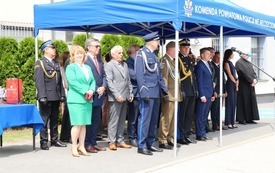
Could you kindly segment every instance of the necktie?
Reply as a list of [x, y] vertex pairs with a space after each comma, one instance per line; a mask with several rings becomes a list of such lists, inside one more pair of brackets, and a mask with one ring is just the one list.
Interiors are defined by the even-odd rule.
[[211, 68], [208, 62], [207, 61], [206, 65], [211, 74], [212, 74]]
[[95, 55], [94, 60], [95, 66], [98, 73], [99, 74], [100, 74], [99, 63], [98, 65], [97, 57]]

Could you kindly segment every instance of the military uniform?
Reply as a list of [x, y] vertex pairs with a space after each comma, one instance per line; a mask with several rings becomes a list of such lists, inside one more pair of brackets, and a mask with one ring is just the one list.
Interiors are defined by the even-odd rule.
[[37, 61], [35, 67], [34, 73], [35, 83], [37, 91], [37, 98], [39, 102], [39, 108], [44, 124], [44, 125], [40, 131], [40, 140], [41, 146], [48, 142], [48, 135], [47, 131], [48, 127], [48, 122], [50, 126], [50, 133], [52, 143], [56, 143], [58, 140], [58, 122], [59, 108], [61, 99], [65, 99], [65, 93], [64, 89], [62, 85], [62, 80], [60, 70], [60, 65], [58, 61], [54, 60], [51, 61], [45, 57], [41, 58], [43, 59]]
[[[162, 75], [168, 88], [169, 102], [162, 100], [161, 105], [161, 116], [159, 126], [158, 137], [160, 145], [170, 143], [170, 144], [174, 142], [174, 109], [175, 103], [174, 105], [175, 99], [175, 63], [174, 59], [173, 59], [166, 54], [161, 60]], [[178, 101], [182, 103], [182, 96], [179, 87], [178, 92]], [[180, 88], [180, 81], [178, 79], [179, 83], [178, 85]]]
[[179, 53], [180, 69], [181, 91], [184, 96], [183, 102], [181, 103], [180, 104], [180, 112], [178, 124], [180, 134], [178, 138], [180, 140], [184, 140], [188, 138], [189, 138], [190, 130], [192, 125], [192, 121], [195, 117], [195, 100], [198, 94], [196, 83], [195, 75], [194, 73], [195, 59], [192, 58], [188, 56], [184, 56], [183, 54]]
[[156, 136], [157, 130], [157, 125], [158, 121], [160, 104], [160, 100], [162, 92], [166, 94], [169, 92], [162, 77], [159, 60], [158, 59], [154, 52], [150, 50], [147, 46], [145, 46], [137, 52], [135, 64], [136, 76], [137, 80], [138, 90], [141, 100], [140, 105], [140, 113], [138, 125], [138, 149], [150, 148], [154, 147], [154, 141]]

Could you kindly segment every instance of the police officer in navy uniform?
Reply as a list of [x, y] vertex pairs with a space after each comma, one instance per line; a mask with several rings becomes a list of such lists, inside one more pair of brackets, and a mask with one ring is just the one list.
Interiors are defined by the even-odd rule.
[[153, 152], [161, 152], [164, 150], [154, 147], [154, 141], [156, 136], [158, 119], [159, 117], [160, 99], [162, 95], [164, 99], [168, 97], [168, 90], [163, 79], [161, 72], [159, 60], [154, 51], [157, 50], [160, 42], [160, 38], [157, 32], [152, 33], [148, 34], [143, 37], [146, 41], [146, 45], [138, 51], [135, 61], [135, 68], [137, 81], [138, 91], [141, 99], [140, 106], [140, 112], [138, 126], [138, 153], [148, 155], [153, 155], [152, 151]]
[[196, 59], [189, 57], [190, 51], [190, 40], [187, 38], [183, 39], [179, 42], [180, 47], [179, 58], [180, 76], [181, 86], [181, 90], [183, 98], [183, 102], [180, 103], [180, 113], [178, 123], [179, 130], [180, 134], [178, 139], [178, 143], [185, 145], [187, 145], [190, 143], [196, 143], [196, 141], [191, 139], [190, 137], [189, 137], [193, 119], [195, 118], [195, 101], [198, 94], [195, 76], [194, 72], [195, 60]]
[[59, 62], [54, 59], [56, 55], [56, 50], [51, 39], [41, 44], [40, 48], [43, 52], [44, 56], [42, 59], [37, 61], [35, 66], [34, 73], [35, 83], [37, 91], [37, 97], [39, 105], [39, 110], [43, 120], [44, 125], [40, 131], [40, 148], [43, 150], [49, 150], [48, 141], [48, 124], [49, 124], [51, 140], [51, 146], [66, 147], [66, 145], [62, 143], [58, 140], [58, 119], [60, 103], [61, 102], [65, 101], [65, 93], [64, 89], [62, 85], [62, 80], [60, 70], [60, 66]]

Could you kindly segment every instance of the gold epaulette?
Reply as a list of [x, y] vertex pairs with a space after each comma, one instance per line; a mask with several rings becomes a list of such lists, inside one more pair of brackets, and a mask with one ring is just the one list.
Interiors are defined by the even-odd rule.
[[187, 72], [183, 63], [181, 59], [182, 58], [179, 58], [179, 62], [182, 70], [182, 72], [185, 76], [179, 80], [182, 81], [186, 79], [186, 78], [190, 76], [191, 80], [192, 83], [192, 74], [191, 70], [187, 70], [189, 71]]
[[[40, 60], [39, 59], [40, 63], [40, 64], [44, 73], [48, 78], [52, 78], [56, 75], [56, 71], [53, 71], [53, 72], [50, 76], [45, 69], [43, 62]], [[35, 67], [36, 69], [38, 65], [36, 65]]]

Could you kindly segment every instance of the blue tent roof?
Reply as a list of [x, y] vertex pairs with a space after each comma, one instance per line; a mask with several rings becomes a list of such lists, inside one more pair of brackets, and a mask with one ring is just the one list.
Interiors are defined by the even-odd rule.
[[275, 21], [274, 17], [269, 16], [247, 10], [234, 4], [229, 1], [223, 0], [171, 0], [159, 0], [157, 1], [147, 0], [70, 0], [62, 2], [34, 6], [34, 17], [35, 37], [40, 29], [44, 30], [81, 31], [100, 33], [110, 33], [134, 35], [144, 35], [149, 32], [158, 31], [165, 38], [174, 38], [175, 30], [180, 31], [180, 37], [215, 37], [219, 35], [219, 26], [224, 26], [224, 35], [230, 36], [251, 35], [249, 36], [266, 35], [275, 35]]

